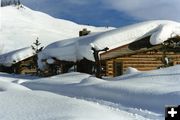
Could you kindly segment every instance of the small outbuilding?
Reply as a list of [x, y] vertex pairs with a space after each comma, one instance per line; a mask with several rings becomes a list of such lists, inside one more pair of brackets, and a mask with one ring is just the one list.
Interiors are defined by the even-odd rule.
[[31, 47], [28, 47], [24, 48], [13, 51], [0, 55], [0, 72], [12, 73], [19, 74], [30, 74], [34, 75], [36, 74], [37, 64], [37, 56], [34, 52]]

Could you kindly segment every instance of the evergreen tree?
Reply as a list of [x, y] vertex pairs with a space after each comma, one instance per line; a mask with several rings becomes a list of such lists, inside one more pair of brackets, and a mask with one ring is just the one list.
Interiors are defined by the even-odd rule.
[[37, 64], [38, 59], [38, 55], [37, 55], [41, 50], [42, 52], [43, 47], [40, 47], [41, 43], [40, 44], [39, 39], [38, 36], [36, 40], [33, 44], [34, 45], [31, 45], [32, 50], [33, 49], [35, 55], [34, 59], [34, 63], [36, 68], [36, 75], [39, 75], [40, 71], [38, 68], [38, 62]]
[[36, 41], [32, 44], [34, 45], [31, 45], [32, 49], [34, 50], [34, 54], [37, 54], [44, 48], [39, 46], [42, 44], [39, 42], [39, 38], [37, 37]]

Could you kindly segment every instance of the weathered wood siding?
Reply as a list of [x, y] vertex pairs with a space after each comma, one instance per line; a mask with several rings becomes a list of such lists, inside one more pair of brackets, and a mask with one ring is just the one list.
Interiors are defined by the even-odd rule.
[[122, 62], [122, 74], [123, 72], [124, 74], [128, 67], [132, 67], [137, 69], [141, 71], [145, 71], [157, 69], [164, 66], [163, 58], [166, 56], [172, 64], [173, 65], [180, 64], [180, 54], [177, 52], [165, 52], [165, 53], [162, 51], [152, 51], [154, 50], [146, 52], [145, 52], [134, 54], [127, 56], [119, 57], [112, 59], [107, 60], [106, 63], [106, 75], [109, 76], [116, 76], [115, 72], [116, 72], [114, 65], [116, 61], [121, 62]]
[[[151, 45], [149, 41], [150, 36], [148, 37], [147, 37], [129, 44], [115, 48], [101, 54], [101, 60], [107, 61], [106, 62], [106, 75], [109, 76], [117, 76], [122, 74], [125, 73], [128, 67], [132, 67], [137, 69], [141, 71], [145, 71], [157, 69], [164, 67], [172, 66], [178, 64], [180, 64], [180, 36], [177, 36], [173, 38], [171, 38], [161, 44], [155, 45]], [[167, 64], [167, 60], [168, 58], [168, 62]]]
[[111, 60], [107, 60], [106, 63], [106, 75], [109, 76], [114, 76], [114, 67], [113, 64], [114, 66], [113, 62], [115, 61]]
[[34, 60], [34, 56], [29, 58], [28, 58], [13, 65], [15, 71], [13, 72], [20, 74], [28, 74], [35, 75], [36, 73], [36, 69], [37, 69], [35, 64], [36, 64]]

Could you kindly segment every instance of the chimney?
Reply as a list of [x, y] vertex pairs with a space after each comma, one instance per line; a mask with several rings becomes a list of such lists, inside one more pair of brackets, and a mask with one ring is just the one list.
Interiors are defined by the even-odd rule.
[[89, 31], [85, 28], [82, 29], [84, 30], [79, 31], [79, 36], [84, 36], [88, 35], [91, 31]]

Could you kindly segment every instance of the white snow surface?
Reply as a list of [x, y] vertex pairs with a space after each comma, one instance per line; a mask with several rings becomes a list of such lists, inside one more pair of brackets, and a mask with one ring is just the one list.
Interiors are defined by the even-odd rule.
[[5, 81], [0, 81], [0, 92], [11, 91], [18, 91], [16, 90], [20, 91], [24, 91], [31, 90], [23, 86], [13, 83]]
[[[180, 66], [176, 66], [174, 67], [146, 72], [138, 72], [106, 80], [99, 79], [89, 75], [77, 73], [71, 73], [63, 75], [57, 76], [52, 77], [51, 82], [49, 78], [45, 79], [40, 79], [35, 81], [25, 82], [21, 84], [32, 89], [52, 91], [59, 94], [67, 95], [73, 97], [77, 96], [81, 97], [101, 99], [117, 103], [120, 103], [129, 107], [133, 107], [145, 109], [163, 113], [164, 111], [164, 106], [168, 104], [176, 104], [180, 103], [180, 78], [179, 80], [180, 74]], [[71, 78], [68, 76], [74, 76]]]
[[3, 65], [9, 67], [18, 62], [28, 58], [34, 55], [35, 54], [32, 48], [31, 47], [27, 47], [25, 48], [19, 49], [11, 52], [0, 55], [0, 65]]
[[80, 25], [70, 21], [61, 19], [54, 18], [44, 13], [37, 11], [32, 10], [25, 6], [22, 7], [24, 8], [20, 8], [16, 6], [8, 6], [6, 7], [0, 7], [0, 22], [1, 20], [0, 29], [0, 54], [6, 53], [15, 50], [30, 46], [34, 43], [33, 42], [37, 39], [38, 36], [40, 42], [42, 46], [45, 46], [49, 44], [58, 40], [66, 39], [76, 37], [78, 37], [79, 33], [79, 31], [83, 29], [83, 28], [87, 28], [89, 30], [93, 33], [105, 31], [113, 29], [112, 27], [106, 28], [108, 27], [97, 27], [84, 25]]
[[139, 72], [139, 70], [137, 70], [137, 69], [132, 67], [128, 67], [125, 73], [126, 74], [131, 74]]
[[[122, 111], [122, 112], [110, 109], [108, 107], [91, 102], [86, 101], [59, 95], [54, 94], [52, 93], [40, 91], [9, 91], [5, 92], [1, 92], [0, 95], [0, 102], [1, 100], [0, 107], [1, 107], [0, 118], [3, 120], [98, 120], [102, 118], [106, 120], [114, 119], [112, 120], [126, 119], [126, 115], [127, 116], [127, 120], [134, 120], [133, 115], [127, 112]], [[146, 120], [144, 119], [140, 117], [141, 119], [142, 120]]]
[[41, 62], [42, 59], [47, 59], [53, 57], [54, 57], [61, 60], [72, 61], [77, 61], [82, 59], [85, 58], [89, 60], [94, 61], [93, 52], [91, 49], [93, 47], [97, 49], [98, 50], [103, 49], [107, 47], [110, 49], [113, 49], [130, 43], [141, 39], [145, 37], [150, 36], [150, 42], [152, 45], [156, 45], [162, 43], [170, 38], [172, 38], [178, 35], [180, 35], [180, 23], [174, 22], [175, 21], [160, 20], [156, 20], [154, 21], [149, 21], [135, 24], [120, 28], [115, 29], [101, 33], [93, 34], [83, 37], [68, 39], [69, 40], [58, 41], [47, 46], [39, 55], [39, 65], [42, 70], [44, 66]]
[[50, 77], [46, 78], [32, 78], [26, 79], [23, 77], [5, 74], [0, 73], [0, 118], [4, 120], [60, 120], [101, 120], [99, 119], [108, 120], [164, 120], [164, 113], [165, 105], [175, 105], [180, 104], [180, 65], [158, 70], [143, 72], [139, 71], [130, 73], [129, 74], [113, 78], [103, 79], [99, 79], [87, 74], [80, 73], [74, 72]]

